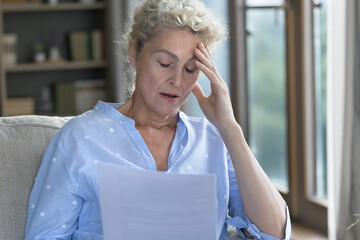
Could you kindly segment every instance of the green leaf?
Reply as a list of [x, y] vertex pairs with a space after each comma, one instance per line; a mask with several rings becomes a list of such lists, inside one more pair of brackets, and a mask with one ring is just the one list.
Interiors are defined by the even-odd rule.
[[[351, 225], [346, 228], [346, 230], [348, 230], [352, 228], [354, 226], [359, 222], [360, 222], [360, 218], [355, 222], [351, 224]], [[360, 216], [360, 214], [355, 214], [355, 216]]]

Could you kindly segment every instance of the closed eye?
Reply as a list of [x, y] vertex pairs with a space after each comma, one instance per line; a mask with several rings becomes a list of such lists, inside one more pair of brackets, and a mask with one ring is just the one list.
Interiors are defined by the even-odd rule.
[[160, 66], [164, 68], [168, 68], [170, 65], [171, 64], [166, 64], [159, 62]]
[[197, 69], [195, 68], [196, 69], [191, 69], [185, 68], [186, 72], [191, 73], [192, 73]]

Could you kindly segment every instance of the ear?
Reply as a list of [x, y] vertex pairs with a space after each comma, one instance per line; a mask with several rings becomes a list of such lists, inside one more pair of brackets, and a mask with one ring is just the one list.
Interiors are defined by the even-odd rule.
[[131, 66], [134, 68], [136, 67], [136, 57], [137, 53], [136, 52], [135, 45], [133, 42], [129, 44], [128, 53], [129, 61]]

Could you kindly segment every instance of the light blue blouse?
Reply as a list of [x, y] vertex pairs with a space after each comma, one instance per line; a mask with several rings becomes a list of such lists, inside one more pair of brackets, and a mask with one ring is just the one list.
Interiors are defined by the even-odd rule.
[[[56, 135], [48, 147], [43, 158], [29, 201], [28, 216], [26, 227], [26, 239], [103, 239], [102, 222], [100, 209], [97, 167], [98, 162], [103, 162], [122, 165], [130, 167], [134, 165], [150, 171], [156, 171], [155, 162], [149, 150], [140, 134], [136, 128], [134, 120], [123, 115], [115, 109], [122, 104], [106, 103], [100, 101], [94, 109], [70, 120]], [[215, 127], [205, 119], [194, 118], [186, 116], [183, 112], [179, 112], [177, 128], [168, 159], [168, 173], [214, 173], [217, 177], [217, 231], [218, 239], [227, 239], [226, 222], [238, 228], [245, 228], [257, 239], [276, 239], [268, 235], [260, 232], [258, 228], [249, 221], [242, 208], [241, 198], [234, 171], [230, 157], [220, 135]], [[286, 239], [289, 239], [291, 225], [288, 211], [284, 209], [287, 213]]]

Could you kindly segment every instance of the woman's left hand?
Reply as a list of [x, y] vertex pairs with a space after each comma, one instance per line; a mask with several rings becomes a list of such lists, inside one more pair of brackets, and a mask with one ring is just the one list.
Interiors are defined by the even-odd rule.
[[221, 77], [216, 68], [215, 63], [212, 57], [208, 48], [201, 43], [200, 43], [194, 52], [197, 59], [195, 63], [197, 68], [203, 72], [207, 77], [210, 81], [211, 87], [211, 94], [208, 96], [205, 95], [202, 89], [198, 83], [194, 86], [193, 92], [203, 112], [208, 120], [218, 128], [226, 127], [230, 123], [235, 123], [236, 121], [234, 116], [231, 102], [230, 98], [229, 89], [225, 81]]

